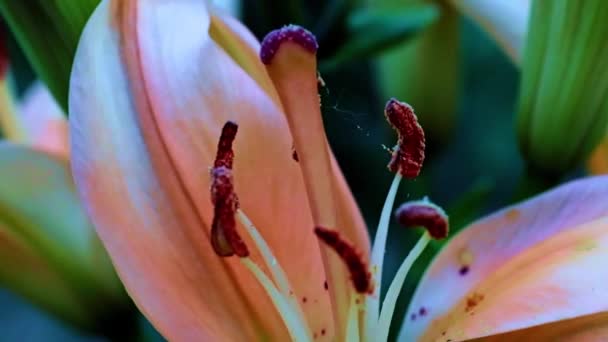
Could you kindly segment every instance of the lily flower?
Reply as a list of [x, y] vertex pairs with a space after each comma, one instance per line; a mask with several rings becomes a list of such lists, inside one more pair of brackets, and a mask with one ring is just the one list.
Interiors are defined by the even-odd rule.
[[[211, 10], [203, 0], [102, 1], [85, 27], [74, 62], [69, 95], [72, 168], [78, 192], [131, 297], [156, 328], [170, 341], [336, 340], [341, 341], [386, 341], [396, 301], [408, 270], [432, 238], [446, 238], [448, 226], [446, 214], [427, 200], [406, 203], [396, 211], [400, 222], [407, 226], [425, 226], [427, 231], [404, 261], [380, 306], [381, 275], [389, 223], [397, 190], [402, 178], [416, 178], [424, 161], [424, 134], [411, 107], [394, 99], [388, 102], [384, 114], [400, 135], [388, 169], [397, 173], [386, 198], [372, 249], [361, 215], [327, 143], [317, 94], [316, 41], [311, 33], [294, 25], [271, 32], [260, 44], [239, 21]], [[501, 254], [501, 242], [527, 243], [533, 251], [545, 241], [558, 247], [570, 242], [567, 228], [592, 222], [608, 212], [597, 196], [606, 191], [607, 178], [597, 178], [567, 186], [567, 193], [597, 194], [564, 202], [562, 189], [517, 206], [509, 217], [519, 224], [518, 239], [501, 234], [504, 215], [488, 219], [492, 226], [475, 225], [463, 236], [470, 245], [473, 261], [483, 260], [493, 266], [516, 259], [525, 250], [512, 248]], [[466, 293], [453, 291], [460, 285], [435, 279], [420, 289], [420, 315], [439, 318], [446, 308], [432, 305], [425, 292], [434, 289], [454, 294], [446, 304], [457, 305]], [[531, 321], [514, 310], [507, 316], [513, 327], [521, 328], [551, 321]], [[492, 267], [477, 268], [470, 262], [470, 279], [491, 279]], [[582, 284], [571, 295], [581, 302], [597, 298]], [[434, 329], [432, 324], [412, 328], [413, 337]], [[576, 306], [570, 314], [585, 314], [596, 307]], [[567, 209], [576, 210], [575, 214], [564, 218], [555, 212]], [[551, 284], [557, 289], [579, 279]], [[600, 220], [594, 232], [607, 227]], [[494, 241], [496, 248], [482, 248]], [[487, 302], [493, 293], [484, 291]], [[522, 229], [528, 225], [545, 229]], [[471, 315], [460, 313], [463, 320]]]

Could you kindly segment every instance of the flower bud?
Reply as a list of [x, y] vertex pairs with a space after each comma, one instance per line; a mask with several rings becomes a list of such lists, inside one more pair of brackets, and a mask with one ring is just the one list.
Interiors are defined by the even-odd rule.
[[559, 175], [575, 167], [585, 160], [606, 132], [608, 120], [608, 66], [605, 62], [608, 58], [605, 39], [608, 34], [608, 23], [605, 19], [608, 14], [608, 3], [602, 0], [582, 1], [533, 1], [529, 31], [526, 44], [522, 69], [522, 81], [517, 120], [517, 127], [520, 147], [524, 156], [532, 168], [545, 174]]
[[0, 146], [0, 177], [4, 180], [0, 186], [0, 285], [9, 289], [39, 307], [79, 329], [95, 333], [108, 333], [107, 327], [99, 325], [117, 320], [129, 321], [133, 308], [96, 234], [76, 196], [68, 164], [63, 160], [41, 151], [19, 144], [4, 142]]

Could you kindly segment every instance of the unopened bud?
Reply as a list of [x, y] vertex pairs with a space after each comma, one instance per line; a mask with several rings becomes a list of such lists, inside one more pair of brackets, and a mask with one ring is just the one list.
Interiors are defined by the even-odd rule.
[[592, 0], [588, 1], [533, 1], [530, 24], [523, 64], [521, 93], [517, 120], [519, 141], [522, 153], [532, 168], [545, 174], [558, 176], [578, 166], [587, 158], [606, 132], [608, 121], [608, 67], [605, 61], [608, 56], [605, 51], [608, 23], [605, 18], [608, 14], [608, 8], [603, 0]]

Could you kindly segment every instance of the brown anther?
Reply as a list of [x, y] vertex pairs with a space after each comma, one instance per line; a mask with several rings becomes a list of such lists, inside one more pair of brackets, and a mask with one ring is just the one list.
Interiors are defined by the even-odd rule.
[[214, 251], [220, 256], [225, 257], [235, 255], [241, 257], [245, 257], [249, 256], [248, 248], [241, 238], [237, 231], [235, 215], [238, 208], [238, 198], [234, 190], [232, 172], [228, 167], [220, 166], [212, 170], [212, 175], [211, 198], [214, 205], [214, 215], [211, 230], [211, 241]]
[[388, 121], [398, 134], [398, 142], [392, 151], [392, 158], [388, 165], [389, 170], [393, 172], [398, 172], [405, 178], [413, 179], [419, 175], [425, 156], [425, 137], [424, 132], [418, 121], [413, 109], [407, 104], [392, 98], [387, 103], [385, 107], [385, 115]]
[[6, 46], [6, 41], [5, 30], [2, 28], [0, 28], [0, 78], [4, 78], [6, 75], [9, 65], [9, 61], [8, 50]]
[[369, 294], [373, 293], [374, 288], [371, 279], [371, 274], [368, 266], [365, 262], [361, 254], [356, 250], [354, 246], [342, 237], [337, 231], [321, 227], [316, 227], [315, 230], [317, 237], [336, 252], [346, 265], [351, 277], [355, 290], [359, 293], [365, 293]]
[[238, 130], [238, 125], [231, 121], [227, 121], [223, 127], [219, 140], [218, 145], [215, 162], [213, 167], [215, 168], [223, 166], [229, 169], [233, 169], [233, 161], [234, 157], [233, 144], [235, 138]]
[[214, 165], [211, 171], [211, 201], [214, 206], [214, 213], [211, 230], [211, 243], [214, 250], [219, 256], [227, 257], [234, 255], [241, 257], [245, 257], [249, 256], [248, 248], [239, 235], [236, 228], [236, 220], [235, 216], [239, 205], [238, 197], [235, 192], [232, 170], [234, 155], [232, 147], [239, 126], [233, 122], [229, 121], [224, 125], [219, 139], [218, 148]]
[[395, 215], [399, 223], [406, 227], [424, 227], [432, 238], [439, 240], [447, 237], [449, 232], [449, 224], [448, 217], [442, 209], [436, 205], [425, 199], [426, 200], [409, 202], [403, 204], [395, 211]]

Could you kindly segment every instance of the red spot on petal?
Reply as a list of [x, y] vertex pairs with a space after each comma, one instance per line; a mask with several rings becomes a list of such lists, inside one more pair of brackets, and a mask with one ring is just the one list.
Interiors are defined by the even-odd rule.
[[395, 216], [400, 224], [406, 227], [425, 227], [431, 237], [435, 239], [443, 239], [447, 237], [449, 232], [449, 225], [448, 218], [444, 211], [439, 207], [431, 203], [427, 200], [403, 203], [396, 211]]
[[296, 148], [292, 148], [292, 157], [294, 161], [299, 162], [299, 158], [296, 150], [294, 149]]
[[308, 300], [307, 297], [303, 297], [302, 300], [303, 303], [307, 303]]
[[272, 31], [266, 35], [261, 44], [260, 54], [261, 61], [265, 64], [270, 64], [282, 45], [286, 42], [292, 42], [297, 44], [312, 54], [316, 54], [318, 46], [315, 36], [309, 31], [297, 25], [288, 25], [279, 29]]
[[223, 127], [220, 137], [217, 150], [216, 157], [214, 164], [214, 168], [222, 167], [226, 167], [232, 170], [234, 157], [233, 144], [235, 138], [238, 130], [238, 125], [231, 121], [227, 121]]
[[467, 297], [466, 301], [465, 312], [469, 313], [470, 312], [484, 299], [484, 295], [477, 293], [473, 293], [471, 296]]
[[324, 281], [324, 289], [327, 290], [328, 290], [328, 285], [327, 281]]
[[321, 330], [321, 334], [323, 337], [326, 333], [326, 330], [324, 329]]
[[393, 149], [392, 158], [388, 165], [389, 170], [400, 173], [405, 178], [413, 179], [419, 175], [425, 156], [425, 137], [423, 129], [419, 124], [416, 116], [411, 106], [405, 103], [397, 101], [396, 99], [390, 99], [385, 106], [385, 115], [388, 121], [398, 134], [398, 141], [397, 146]]
[[469, 266], [463, 265], [465, 266], [461, 266], [461, 268], [459, 270], [459, 274], [462, 276], [466, 275], [466, 273], [467, 275], [470, 269]]
[[344, 262], [349, 271], [354, 286], [357, 292], [370, 294], [373, 293], [373, 285], [371, 281], [371, 274], [367, 265], [364, 261], [362, 256], [351, 243], [341, 237], [339, 233], [333, 230], [320, 227], [316, 227], [315, 232], [316, 236], [336, 252]]
[[518, 209], [512, 208], [513, 209], [509, 209], [505, 214], [506, 219], [511, 223], [517, 220], [518, 220], [521, 215], [520, 211]]

